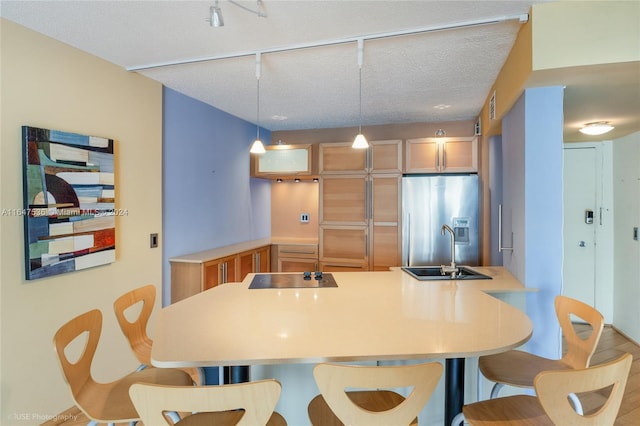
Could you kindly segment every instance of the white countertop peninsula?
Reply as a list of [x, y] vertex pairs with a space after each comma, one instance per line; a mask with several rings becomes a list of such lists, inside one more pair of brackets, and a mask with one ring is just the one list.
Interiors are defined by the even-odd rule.
[[[218, 286], [161, 309], [157, 314], [151, 363], [160, 367], [211, 366], [253, 366], [251, 379], [274, 376], [283, 382], [283, 404], [289, 406], [280, 413], [292, 410], [287, 420], [302, 421], [305, 415], [304, 402], [315, 392], [310, 368], [316, 363], [328, 361], [367, 362], [374, 361], [389, 362], [434, 359], [447, 359], [447, 371], [464, 371], [464, 358], [495, 353], [518, 347], [529, 339], [532, 333], [532, 323], [522, 311], [487, 293], [521, 293], [532, 290], [526, 288], [502, 267], [477, 267], [479, 272], [492, 276], [491, 280], [418, 281], [399, 268], [386, 272], [332, 272], [338, 286], [322, 288], [288, 288], [248, 289], [255, 274], [249, 274], [242, 283], [230, 283]], [[452, 397], [465, 393], [461, 387], [434, 399], [441, 411], [443, 397], [448, 404]], [[445, 418], [461, 407], [458, 401], [451, 404], [454, 408], [445, 410]], [[448, 362], [462, 360], [451, 370]]]
[[[385, 272], [333, 272], [338, 288], [248, 289], [254, 274], [249, 274], [242, 283], [232, 283], [219, 286], [163, 308], [158, 315], [152, 355], [154, 365], [162, 367], [260, 364], [358, 360], [415, 359], [438, 357], [468, 357], [499, 352], [519, 346], [529, 338], [532, 332], [532, 324], [523, 312], [486, 294], [491, 293], [530, 291], [502, 267], [477, 267], [479, 272], [492, 276], [492, 280], [445, 281], [418, 281], [398, 268]], [[197, 327], [198, 324], [224, 324], [224, 327]]]

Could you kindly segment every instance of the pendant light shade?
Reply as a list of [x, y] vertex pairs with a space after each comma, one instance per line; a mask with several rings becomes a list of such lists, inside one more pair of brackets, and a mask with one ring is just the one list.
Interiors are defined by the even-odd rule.
[[263, 144], [261, 140], [260, 139], [256, 139], [253, 143], [250, 152], [254, 154], [262, 154], [266, 152]]
[[351, 148], [362, 149], [368, 148], [369, 145], [367, 140], [366, 139], [363, 134], [359, 133], [355, 138]]
[[262, 154], [266, 152], [263, 144], [260, 138], [260, 114], [259, 116], [260, 108], [260, 87], [261, 65], [261, 54], [257, 52], [256, 57], [256, 69], [257, 91], [257, 130], [257, 134], [256, 138], [251, 147], [250, 152], [254, 154]]
[[359, 38], [358, 43], [358, 55], [359, 77], [359, 107], [360, 117], [359, 132], [356, 136], [352, 145], [352, 148], [359, 149], [365, 149], [369, 147], [368, 142], [365, 137], [362, 133], [362, 66], [363, 62], [364, 40]]

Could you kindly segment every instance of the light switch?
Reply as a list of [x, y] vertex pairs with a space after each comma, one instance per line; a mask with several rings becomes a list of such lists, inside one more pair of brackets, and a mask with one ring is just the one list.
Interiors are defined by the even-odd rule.
[[301, 213], [300, 216], [300, 222], [303, 223], [308, 223], [309, 221], [309, 213]]
[[151, 234], [150, 235], [150, 248], [157, 248], [158, 246], [158, 235], [157, 233], [153, 233]]

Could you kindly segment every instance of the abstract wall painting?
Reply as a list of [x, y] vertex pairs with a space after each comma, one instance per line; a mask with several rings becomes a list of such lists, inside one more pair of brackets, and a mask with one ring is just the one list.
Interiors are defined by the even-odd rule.
[[115, 262], [116, 217], [118, 212], [115, 208], [114, 147], [112, 139], [39, 128], [22, 126], [23, 154], [23, 168], [26, 275], [27, 280], [42, 278]]

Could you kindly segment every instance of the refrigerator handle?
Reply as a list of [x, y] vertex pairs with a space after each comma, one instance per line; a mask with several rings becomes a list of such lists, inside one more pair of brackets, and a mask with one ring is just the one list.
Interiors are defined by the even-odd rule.
[[498, 204], [498, 251], [500, 252], [509, 250], [512, 251], [514, 247], [503, 247], [502, 244], [502, 204]]
[[406, 233], [405, 231], [404, 235], [406, 235], [406, 253], [407, 257], [406, 266], [412, 266], [410, 265], [411, 253], [411, 216], [408, 212], [405, 226]]

